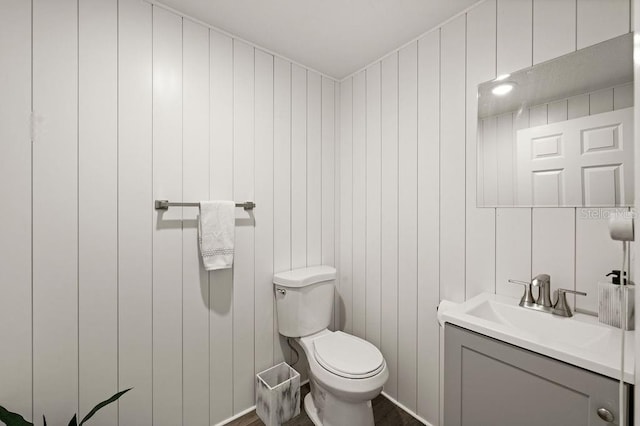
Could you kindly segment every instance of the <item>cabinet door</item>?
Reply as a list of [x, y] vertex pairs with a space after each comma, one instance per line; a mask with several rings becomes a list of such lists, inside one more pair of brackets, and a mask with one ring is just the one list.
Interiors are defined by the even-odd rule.
[[[579, 368], [452, 325], [447, 324], [445, 328], [445, 353], [444, 426], [541, 426], [592, 426], [619, 425], [618, 395], [619, 385], [617, 381]], [[605, 408], [615, 415], [614, 423], [604, 422], [597, 414], [598, 408]], [[625, 385], [625, 401], [628, 401], [629, 386]]]

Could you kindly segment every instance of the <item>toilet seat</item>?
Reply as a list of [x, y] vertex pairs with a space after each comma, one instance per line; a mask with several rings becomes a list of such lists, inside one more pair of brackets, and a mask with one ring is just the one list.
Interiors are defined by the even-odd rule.
[[314, 356], [319, 365], [326, 370], [340, 377], [355, 379], [362, 379], [374, 376], [382, 371], [385, 366], [385, 361], [380, 351], [372, 344], [360, 338], [339, 331], [316, 338], [313, 342], [314, 350]]

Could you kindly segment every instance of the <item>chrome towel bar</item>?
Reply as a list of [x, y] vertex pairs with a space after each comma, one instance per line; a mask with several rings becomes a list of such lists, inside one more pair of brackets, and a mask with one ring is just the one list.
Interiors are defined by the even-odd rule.
[[[199, 207], [200, 203], [198, 202], [170, 202], [167, 200], [155, 200], [155, 210], [168, 210], [169, 207]], [[253, 201], [248, 201], [243, 203], [236, 203], [235, 206], [244, 208], [246, 210], [252, 210], [257, 206]]]

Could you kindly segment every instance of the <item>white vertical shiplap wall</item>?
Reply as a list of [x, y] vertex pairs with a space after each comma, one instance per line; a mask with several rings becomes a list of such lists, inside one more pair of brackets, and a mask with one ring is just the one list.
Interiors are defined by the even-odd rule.
[[[573, 51], [576, 49], [576, 0], [533, 0], [533, 63], [537, 64]], [[586, 0], [582, 3], [593, 3], [593, 1]]]
[[418, 221], [417, 202], [418, 196], [417, 161], [418, 143], [417, 136], [418, 128], [417, 89], [418, 81], [417, 58], [417, 41], [400, 50], [398, 61], [399, 75], [398, 100], [398, 161], [400, 165], [398, 177], [399, 194], [398, 211], [398, 346], [403, 349], [398, 351], [398, 382], [408, 384], [398, 388], [398, 398], [404, 401], [406, 406], [415, 411], [417, 402], [417, 252], [417, 233]]
[[[153, 258], [152, 305], [153, 393], [153, 423], [168, 426], [182, 423], [182, 394], [183, 389], [182, 374], [183, 287], [182, 264], [182, 226], [183, 208], [174, 208], [166, 211], [154, 210], [152, 254]], [[182, 88], [182, 18], [161, 8], [153, 7], [153, 97], [152, 114], [153, 193], [154, 199], [183, 200], [183, 181], [182, 147], [183, 143], [182, 112], [183, 93]]]
[[[469, 100], [466, 104], [466, 257], [466, 298], [471, 297], [488, 289], [487, 284], [495, 281], [495, 245], [496, 239], [495, 220], [495, 211], [491, 209], [476, 208], [476, 203], [477, 149], [476, 135], [477, 127], [477, 103]], [[495, 49], [496, 35], [496, 1], [488, 1], [468, 12], [467, 17], [467, 37], [466, 60], [467, 64], [466, 81], [466, 99], [471, 100], [476, 99], [477, 84], [492, 79], [496, 71], [496, 53]], [[477, 253], [486, 253], [478, 257]]]
[[[340, 148], [337, 144], [339, 85], [333, 80], [157, 6], [135, 0], [37, 2], [11, 1], [0, 3], [0, 63], [5, 69], [0, 110], [1, 195], [12, 208], [2, 211], [0, 248], [3, 291], [0, 301], [0, 367], [2, 404], [32, 420], [46, 414], [49, 424], [66, 424], [75, 412], [84, 417], [92, 406], [121, 389], [134, 388], [116, 404], [103, 410], [91, 420], [99, 425], [213, 425], [254, 405], [254, 374], [290, 356], [290, 351], [277, 332], [272, 285], [273, 272], [321, 263], [336, 264], [339, 219], [336, 215]], [[258, 206], [251, 214], [237, 208], [235, 269], [206, 273], [198, 253], [197, 208], [172, 208], [164, 212], [153, 210], [153, 199], [186, 200], [216, 199], [255, 200]], [[30, 110], [34, 110], [34, 142], [30, 144]]]
[[307, 168], [306, 173], [307, 195], [306, 205], [307, 219], [306, 228], [307, 258], [306, 265], [316, 265], [321, 264], [322, 254], [322, 244], [321, 240], [322, 228], [322, 127], [322, 90], [321, 86], [322, 78], [319, 74], [307, 72], [307, 154], [306, 158]]
[[[45, 413], [50, 424], [65, 424], [78, 411], [79, 391], [78, 261], [79, 228], [78, 143], [78, 4], [75, 0], [51, 1], [37, 0], [32, 2], [32, 110], [42, 120], [33, 143], [32, 160], [32, 289], [32, 347], [33, 419], [41, 419]], [[22, 23], [29, 26], [29, 20]], [[11, 388], [3, 384], [3, 389]]]
[[353, 119], [352, 134], [352, 160], [351, 171], [353, 183], [353, 190], [351, 198], [352, 206], [352, 295], [353, 314], [352, 333], [357, 336], [364, 338], [366, 333], [366, 288], [365, 284], [366, 264], [366, 144], [366, 86], [365, 72], [361, 72], [354, 76], [352, 94], [353, 103], [352, 108]]
[[[210, 30], [210, 114], [209, 118], [210, 132], [210, 190], [209, 194], [211, 199], [233, 199], [233, 39]], [[210, 372], [210, 422], [214, 423], [233, 415], [233, 376], [233, 287], [232, 270], [210, 271], [209, 326]]]
[[153, 212], [148, 206], [153, 203], [152, 110], [152, 6], [143, 2], [128, 1], [119, 3], [118, 37], [118, 218], [118, 384], [120, 389], [136, 387], [118, 402], [119, 422], [124, 425], [127, 421], [146, 425], [152, 423], [153, 391], [152, 287], [153, 263], [152, 251], [153, 225]]
[[[323, 76], [321, 82], [321, 171], [322, 175], [321, 190], [321, 207], [322, 211], [321, 220], [321, 264], [336, 265], [336, 235], [339, 231], [337, 224], [336, 217], [339, 210], [335, 195], [338, 182], [336, 170], [337, 163], [336, 131], [338, 127], [335, 118], [339, 112], [336, 106], [338, 85], [332, 80]], [[335, 329], [335, 313], [331, 322], [331, 329]]]
[[[183, 335], [183, 365], [190, 368], [183, 368], [182, 417], [183, 424], [204, 424], [209, 422], [210, 381], [209, 366], [210, 353], [208, 345], [204, 344], [209, 341], [209, 276], [200, 263], [198, 244], [197, 209], [184, 209], [183, 216], [182, 249], [183, 309], [182, 331]], [[210, 82], [209, 66], [210, 60], [210, 42], [208, 29], [189, 20], [183, 19], [183, 123], [182, 140], [183, 196], [185, 200], [208, 199], [210, 191], [210, 152], [209, 135], [210, 100], [209, 96]]]
[[441, 61], [440, 148], [440, 267], [442, 284], [440, 289], [441, 298], [461, 302], [465, 297], [465, 199], [465, 180], [466, 174], [465, 145], [465, 111], [466, 93], [465, 86], [466, 64], [466, 15], [461, 15], [441, 28], [441, 48], [440, 55]]
[[291, 136], [291, 244], [291, 268], [305, 267], [307, 262], [306, 249], [307, 193], [307, 181], [306, 177], [307, 159], [307, 71], [294, 63], [291, 67], [291, 116], [290, 120]]
[[[549, 272], [556, 287], [568, 287], [593, 292], [600, 273], [587, 265], [603, 265], [599, 252], [588, 247], [605, 244], [606, 220], [585, 219], [580, 209], [476, 208], [476, 156], [477, 108], [475, 96], [478, 83], [628, 32], [630, 0], [614, 0], [605, 4], [589, 0], [488, 0], [341, 82], [341, 223], [340, 267], [343, 320], [347, 330], [357, 334], [359, 321], [365, 319], [367, 339], [379, 344], [391, 371], [384, 391], [431, 424], [442, 424], [439, 411], [440, 338], [436, 318], [436, 306], [441, 298], [460, 302], [483, 291], [514, 294], [507, 278], [525, 279], [536, 273]], [[532, 111], [530, 120], [546, 119], [561, 110], [561, 106], [550, 105], [543, 111]], [[602, 95], [600, 101], [593, 99], [591, 104], [611, 109], [616, 99]], [[380, 236], [380, 277], [372, 264], [378, 245], [378, 220]], [[529, 125], [529, 115], [514, 123], [511, 132]], [[578, 307], [594, 310], [593, 299], [578, 301]], [[353, 198], [366, 202], [366, 212], [363, 216]], [[380, 304], [371, 303], [369, 292], [380, 293]], [[375, 82], [380, 78], [380, 94], [371, 89], [369, 79]], [[369, 149], [376, 150], [379, 131], [381, 162]], [[361, 259], [367, 260], [364, 276], [361, 272]], [[360, 87], [365, 75], [367, 91]], [[364, 222], [366, 233], [359, 230]]]
[[437, 306], [440, 297], [439, 278], [439, 211], [433, 207], [433, 201], [440, 198], [439, 160], [440, 108], [440, 30], [432, 32], [418, 41], [418, 188], [418, 240], [417, 257], [418, 261], [417, 280], [417, 408], [416, 412], [424, 413], [429, 412], [437, 413], [439, 405], [439, 352], [434, 349], [432, 337], [438, 334], [438, 325], [433, 319], [432, 312], [421, 307], [428, 306]]
[[29, 115], [31, 111], [31, 90], [32, 86], [31, 65], [31, 3], [20, 0], [2, 2], [0, 17], [0, 66], [3, 70], [3, 77], [0, 81], [0, 88], [4, 101], [0, 101], [0, 196], [6, 200], [7, 206], [17, 206], [11, 210], [3, 208], [0, 224], [0, 285], [3, 291], [0, 300], [0, 334], [4, 342], [10, 342], [0, 353], [0, 378], [10, 386], [0, 386], [0, 402], [33, 419], [32, 380], [32, 324], [33, 320], [32, 301], [32, 270], [31, 266], [32, 252], [32, 152]]
[[381, 166], [382, 162], [381, 141], [381, 108], [381, 67], [379, 63], [366, 70], [366, 117], [368, 117], [366, 131], [366, 189], [365, 193], [366, 201], [366, 236], [364, 240], [366, 245], [366, 272], [365, 279], [367, 284], [366, 299], [366, 309], [367, 313], [365, 327], [367, 340], [380, 347], [381, 321], [379, 306], [381, 302], [381, 214]]
[[[79, 3], [78, 32], [79, 73], [78, 90], [78, 233], [78, 282], [79, 394], [79, 413], [86, 413], [107, 395], [116, 393], [118, 385], [117, 305], [118, 238], [117, 97], [117, 1], [92, 0]], [[96, 419], [96, 423], [106, 425], [117, 422], [117, 406], [109, 406]]]
[[263, 206], [266, 210], [261, 215], [260, 221], [273, 226], [256, 226], [255, 231], [255, 297], [255, 367], [257, 371], [261, 371], [274, 364], [274, 346], [276, 341], [274, 337], [274, 303], [262, 303], [273, 298], [272, 281], [269, 277], [273, 274], [274, 250], [274, 141], [274, 58], [270, 55], [260, 51], [255, 51], [255, 144], [254, 153], [255, 175], [255, 202]]
[[[233, 406], [246, 407], [254, 403], [253, 393], [249, 390], [253, 387], [254, 339], [248, 338], [254, 335], [254, 310], [255, 306], [254, 293], [254, 250], [253, 245], [254, 239], [253, 220], [242, 218], [236, 220], [233, 283]], [[254, 49], [245, 43], [234, 40], [233, 45], [234, 94], [233, 111], [234, 116], [233, 141], [233, 200], [252, 200], [254, 196], [253, 185], [254, 163]]]
[[[380, 315], [381, 319], [381, 350], [389, 367], [389, 378], [384, 390], [393, 397], [397, 397], [398, 371], [398, 206], [398, 54], [394, 53], [381, 61], [381, 149], [382, 155], [381, 182], [381, 296]], [[343, 253], [349, 248], [345, 241], [346, 235], [346, 224], [350, 222], [350, 217], [341, 217], [341, 257], [340, 272], [349, 271], [349, 265]], [[340, 177], [342, 192], [350, 192], [346, 178], [343, 173]], [[345, 88], [350, 84], [348, 80], [341, 84], [341, 93], [345, 93]], [[341, 293], [344, 298], [343, 279], [341, 274]], [[344, 128], [350, 125], [343, 119], [340, 124]], [[345, 139], [340, 139], [341, 148], [345, 146]], [[347, 310], [344, 315], [350, 316]], [[344, 103], [340, 108], [344, 111]]]
[[[291, 64], [279, 58], [274, 58], [274, 161], [273, 181], [274, 185], [273, 201], [274, 205], [273, 218], [274, 237], [273, 250], [273, 271], [283, 271], [291, 268], [291, 179]], [[284, 361], [290, 352], [284, 339], [277, 334], [277, 325], [276, 318], [274, 318], [274, 361]]]
[[340, 284], [339, 295], [335, 309], [338, 313], [339, 321], [336, 327], [349, 333], [353, 332], [353, 269], [352, 252], [353, 230], [353, 165], [352, 161], [353, 151], [353, 127], [354, 123], [353, 106], [353, 83], [351, 79], [340, 84], [340, 118], [341, 128], [339, 140], [340, 186], [340, 244], [339, 251], [340, 261], [339, 280]]

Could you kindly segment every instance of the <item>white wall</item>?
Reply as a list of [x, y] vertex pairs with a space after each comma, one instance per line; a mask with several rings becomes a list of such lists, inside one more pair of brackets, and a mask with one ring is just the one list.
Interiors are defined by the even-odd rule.
[[[542, 271], [552, 275], [553, 287], [592, 288], [599, 276], [617, 264], [619, 248], [608, 240], [605, 220], [583, 219], [580, 209], [476, 208], [476, 170], [477, 84], [630, 31], [630, 2], [626, 0], [488, 0], [341, 82], [341, 207], [340, 279], [345, 329], [380, 345], [392, 373], [384, 391], [433, 425], [441, 423], [438, 378], [441, 372], [440, 332], [436, 320], [436, 307], [441, 298], [460, 302], [483, 291], [520, 296], [521, 288], [506, 283], [508, 278], [526, 279]], [[595, 293], [577, 303], [580, 307], [595, 310]]]
[[[4, 203], [0, 216], [0, 346], [0, 403], [32, 420], [46, 414], [49, 424], [66, 424], [77, 410], [82, 417], [98, 402], [123, 388], [134, 387], [119, 403], [103, 410], [91, 422], [96, 425], [212, 425], [254, 405], [254, 374], [290, 355], [276, 330], [271, 279], [273, 272], [320, 262], [335, 263], [335, 107], [339, 86], [332, 80], [142, 0], [33, 0], [8, 0], [0, 3], [0, 159], [0, 196]], [[198, 255], [195, 208], [172, 208], [163, 213], [153, 210], [153, 199], [193, 201], [218, 198], [257, 202], [253, 217], [237, 209], [235, 271], [204, 272]], [[31, 144], [30, 112], [33, 108], [35, 126]]]

